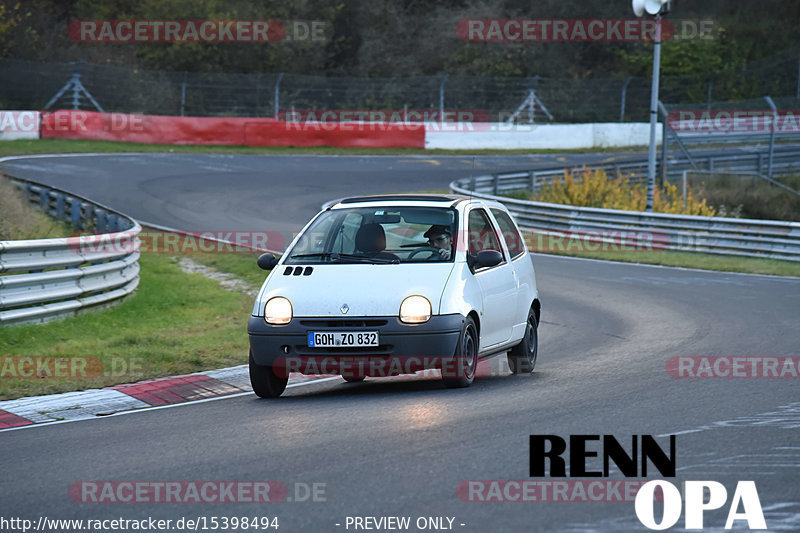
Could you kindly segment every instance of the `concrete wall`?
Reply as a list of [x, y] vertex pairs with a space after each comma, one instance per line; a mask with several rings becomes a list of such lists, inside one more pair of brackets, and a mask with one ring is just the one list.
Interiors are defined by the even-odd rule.
[[39, 139], [40, 123], [40, 113], [37, 111], [0, 111], [0, 140], [35, 139]]
[[[533, 125], [515, 125], [511, 126], [501, 123], [471, 123], [438, 125], [430, 122], [426, 127], [425, 149], [581, 149], [605, 147], [629, 147], [649, 145], [649, 124], [644, 123], [551, 124]], [[661, 142], [661, 124], [657, 129], [657, 142]]]

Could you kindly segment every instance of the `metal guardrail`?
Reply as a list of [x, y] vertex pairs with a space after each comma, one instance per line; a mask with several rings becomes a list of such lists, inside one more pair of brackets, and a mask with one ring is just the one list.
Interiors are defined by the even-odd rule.
[[[667, 179], [679, 184], [684, 170], [734, 172], [764, 174], [768, 164], [767, 154], [759, 152], [749, 154], [742, 154], [699, 156], [693, 158], [697, 168], [686, 158], [668, 160], [666, 172]], [[539, 185], [551, 182], [553, 178], [562, 176], [566, 167], [569, 171], [579, 171], [583, 167], [568, 167], [560, 166], [549, 169], [529, 170], [503, 173], [467, 178], [468, 189], [477, 192], [490, 192], [495, 195], [517, 190], [527, 189], [535, 192]], [[606, 171], [607, 175], [613, 179], [619, 176], [633, 183], [647, 183], [647, 160], [591, 166]], [[800, 174], [800, 150], [794, 148], [785, 150], [775, 150], [773, 157], [773, 176]]]
[[[506, 205], [524, 230], [564, 233], [595, 234], [599, 240], [615, 232], [647, 232], [658, 241], [654, 248], [746, 256], [766, 257], [800, 261], [800, 223], [790, 222], [641, 212], [573, 206], [521, 200], [499, 196], [506, 192], [525, 189], [535, 191], [540, 184], [548, 182], [565, 171], [563, 167], [532, 171], [511, 172], [458, 179], [449, 184], [452, 192], [500, 201]], [[714, 170], [751, 170], [758, 160], [750, 156], [716, 156], [708, 163]], [[792, 171], [800, 172], [800, 151], [775, 153], [774, 170], [787, 174]], [[641, 168], [646, 177], [646, 161], [600, 167], [617, 174]], [[687, 170], [686, 165], [672, 164], [668, 175], [673, 176]]]
[[33, 203], [39, 204], [44, 211], [60, 220], [71, 222], [74, 227], [96, 233], [91, 242], [113, 243], [113, 246], [86, 246], [85, 241], [77, 237], [32, 240], [0, 241], [0, 325], [45, 321], [54, 318], [72, 315], [84, 309], [110, 303], [132, 293], [139, 284], [139, 239], [140, 225], [131, 218], [87, 199], [58, 189], [37, 184], [20, 178], [9, 178]]

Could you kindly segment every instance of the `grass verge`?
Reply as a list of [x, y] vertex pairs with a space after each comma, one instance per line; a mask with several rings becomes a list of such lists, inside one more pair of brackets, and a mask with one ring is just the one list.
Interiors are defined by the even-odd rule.
[[16, 240], [54, 238], [62, 237], [69, 234], [71, 227], [48, 216], [43, 212], [32, 207], [25, 197], [10, 181], [0, 174], [0, 240]]
[[[348, 148], [326, 147], [258, 147], [236, 146], [186, 145], [161, 145], [98, 141], [44, 139], [42, 140], [23, 140], [5, 141], [0, 144], [0, 156], [64, 153], [197, 153], [285, 155], [427, 155], [501, 155], [565, 153], [592, 153], [619, 152], [621, 148], [563, 149], [534, 150], [530, 149], [506, 150], [487, 149], [481, 150], [457, 150], [402, 148]], [[644, 151], [646, 147], [622, 148], [625, 151]]]

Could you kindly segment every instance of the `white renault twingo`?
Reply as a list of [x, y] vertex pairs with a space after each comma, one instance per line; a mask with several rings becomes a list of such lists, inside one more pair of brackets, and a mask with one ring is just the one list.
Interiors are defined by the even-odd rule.
[[450, 387], [466, 387], [474, 380], [479, 358], [507, 352], [510, 367], [514, 373], [532, 373], [537, 357], [540, 307], [534, 269], [523, 238], [505, 207], [501, 203], [450, 195], [395, 195], [348, 198], [326, 208], [310, 221], [278, 261], [272, 253], [260, 256], [259, 267], [272, 271], [261, 287], [248, 323], [250, 379], [255, 393], [261, 397], [278, 397], [285, 390], [289, 373], [340, 374], [348, 381], [417, 372], [429, 368], [440, 369], [445, 384]]

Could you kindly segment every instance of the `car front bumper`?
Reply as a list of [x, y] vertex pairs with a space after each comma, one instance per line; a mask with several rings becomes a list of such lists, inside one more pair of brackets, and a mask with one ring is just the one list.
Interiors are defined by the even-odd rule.
[[[428, 368], [441, 368], [453, 359], [465, 318], [459, 314], [433, 316], [424, 324], [403, 324], [397, 316], [385, 317], [295, 317], [288, 325], [276, 326], [267, 324], [262, 316], [252, 316], [248, 322], [251, 353], [256, 364], [272, 366], [276, 373], [300, 372], [306, 374], [337, 374], [358, 376], [380, 376], [410, 373]], [[308, 332], [361, 331], [378, 331], [380, 346], [366, 347], [319, 348], [308, 346]]]

